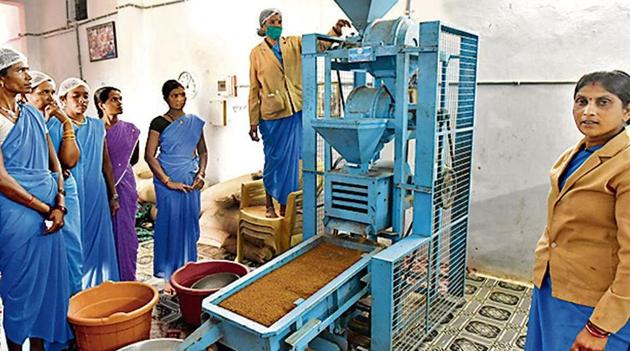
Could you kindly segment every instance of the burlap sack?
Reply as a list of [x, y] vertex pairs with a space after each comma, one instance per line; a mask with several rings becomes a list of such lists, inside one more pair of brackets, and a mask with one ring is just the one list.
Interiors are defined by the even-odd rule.
[[143, 179], [149, 179], [153, 177], [153, 175], [147, 163], [142, 159], [133, 167], [134, 174], [136, 175], [136, 178]]
[[[246, 242], [245, 241], [244, 248], [244, 258], [254, 262], [260, 263], [262, 264], [272, 259], [273, 257], [272, 249], [268, 247], [258, 248]], [[229, 237], [225, 242], [223, 246], [225, 250], [233, 254], [236, 254], [236, 237]]]
[[156, 200], [155, 190], [152, 177], [147, 179], [136, 179], [136, 188], [138, 192], [138, 198], [140, 202], [151, 203], [155, 204]]
[[201, 209], [202, 213], [208, 209], [218, 206], [226, 208], [237, 207], [239, 206], [240, 192], [242, 183], [252, 180], [251, 174], [247, 174], [215, 184], [204, 191], [201, 196], [202, 207]]

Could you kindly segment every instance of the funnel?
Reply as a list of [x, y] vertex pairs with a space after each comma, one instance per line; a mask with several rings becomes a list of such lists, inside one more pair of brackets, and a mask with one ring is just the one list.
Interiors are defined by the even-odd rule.
[[362, 33], [367, 28], [368, 24], [380, 18], [388, 12], [399, 0], [334, 0], [348, 17], [357, 30]]
[[342, 155], [347, 162], [355, 164], [364, 164], [371, 161], [380, 143], [383, 134], [386, 128], [387, 119], [375, 118], [364, 118], [362, 119], [319, 119], [312, 122], [313, 128], [334, 148]]

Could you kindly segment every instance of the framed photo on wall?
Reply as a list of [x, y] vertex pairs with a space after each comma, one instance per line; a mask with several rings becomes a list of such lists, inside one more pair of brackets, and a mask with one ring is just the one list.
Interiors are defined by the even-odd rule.
[[90, 62], [98, 61], [116, 58], [118, 57], [117, 50], [115, 23], [112, 21], [87, 28], [87, 34], [88, 46]]

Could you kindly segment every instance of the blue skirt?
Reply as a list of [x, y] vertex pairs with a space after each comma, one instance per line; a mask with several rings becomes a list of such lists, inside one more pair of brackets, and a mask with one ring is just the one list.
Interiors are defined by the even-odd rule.
[[289, 193], [299, 190], [299, 160], [301, 159], [302, 147], [302, 110], [288, 117], [274, 120], [261, 120], [259, 127], [262, 136], [265, 159], [263, 174], [263, 180], [266, 191], [281, 204], [285, 206]]
[[[526, 345], [526, 351], [560, 351], [569, 350], [578, 334], [584, 327], [593, 312], [593, 308], [561, 300], [552, 296], [551, 285], [551, 279], [547, 273], [540, 289], [534, 287], [529, 317]], [[630, 321], [617, 333], [609, 336], [606, 351], [630, 351]]]

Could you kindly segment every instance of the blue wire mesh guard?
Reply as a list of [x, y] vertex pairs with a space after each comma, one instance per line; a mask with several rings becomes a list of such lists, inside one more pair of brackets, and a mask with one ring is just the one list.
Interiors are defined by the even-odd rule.
[[[466, 254], [469, 217], [477, 59], [478, 37], [449, 27], [439, 25], [439, 35], [435, 35], [438, 59], [437, 104], [435, 109], [434, 156], [431, 208], [414, 208], [414, 211], [431, 211], [431, 235], [415, 233], [374, 257], [372, 261], [372, 348], [380, 350], [415, 350], [449, 313], [463, 301], [466, 270]], [[419, 92], [422, 105], [423, 90]]]

